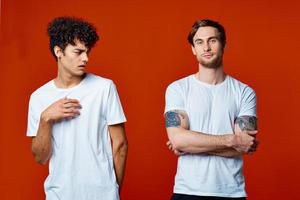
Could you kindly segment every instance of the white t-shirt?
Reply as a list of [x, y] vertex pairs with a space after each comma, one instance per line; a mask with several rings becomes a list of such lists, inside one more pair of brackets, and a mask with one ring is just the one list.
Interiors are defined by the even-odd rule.
[[[174, 82], [168, 86], [166, 93], [166, 103], [165, 112], [173, 110], [184, 110], [188, 114], [190, 123], [190, 130], [210, 134], [218, 135], [234, 133], [234, 122], [237, 117], [246, 115], [251, 116], [256, 116], [256, 96], [254, 92], [250, 87], [227, 75], [225, 79], [222, 83], [215, 85], [207, 84], [198, 80], [193, 74], [189, 76]], [[228, 158], [217, 156], [202, 154], [186, 154], [178, 158], [177, 173], [175, 179], [174, 193], [204, 196], [235, 197], [246, 197], [244, 177], [242, 171], [243, 163], [242, 157], [238, 158]]]
[[53, 149], [49, 164], [49, 175], [45, 182], [46, 200], [119, 200], [118, 186], [114, 170], [111, 143], [108, 129], [108, 125], [118, 124], [126, 121], [116, 88], [112, 81], [92, 74], [88, 74], [77, 86], [67, 89], [56, 88], [53, 80], [47, 83], [35, 91], [31, 96], [29, 106], [27, 136], [36, 136], [39, 124], [40, 115], [47, 107], [56, 101], [65, 97], [79, 100], [82, 107], [79, 116], [73, 119], [59, 122], [53, 125], [52, 135]]

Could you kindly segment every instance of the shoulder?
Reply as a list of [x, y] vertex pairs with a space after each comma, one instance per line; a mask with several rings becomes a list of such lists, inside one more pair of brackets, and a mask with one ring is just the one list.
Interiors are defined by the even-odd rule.
[[183, 90], [189, 86], [187, 85], [189, 85], [193, 75], [190, 75], [185, 77], [175, 81], [168, 85], [167, 90], [167, 91], [170, 90], [174, 89], [177, 90]]
[[51, 80], [49, 81], [37, 89], [31, 94], [30, 99], [35, 100], [33, 99], [37, 99], [45, 95], [45, 93], [48, 93], [52, 88], [53, 90], [53, 80]]
[[243, 94], [247, 94], [251, 93], [255, 94], [255, 92], [253, 88], [252, 88], [248, 85], [236, 79], [231, 76], [227, 75], [228, 82], [230, 86], [233, 89], [237, 90], [239, 93]]
[[100, 75], [91, 74], [87, 74], [86, 81], [87, 86], [90, 87], [96, 88], [99, 89], [108, 89], [114, 86], [115, 85], [113, 81], [113, 80], [99, 76]]
[[86, 76], [88, 82], [92, 82], [98, 84], [109, 85], [113, 84], [113, 81], [110, 79], [104, 77], [98, 76], [100, 75], [91, 74], [87, 74], [87, 78]]

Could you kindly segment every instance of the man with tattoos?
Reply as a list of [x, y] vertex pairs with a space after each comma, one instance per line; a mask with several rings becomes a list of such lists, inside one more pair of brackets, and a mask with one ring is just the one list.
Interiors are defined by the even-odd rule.
[[125, 118], [115, 85], [111, 80], [85, 72], [89, 53], [99, 38], [93, 25], [81, 19], [73, 17], [59, 17], [54, 19], [49, 23], [48, 30], [50, 41], [50, 49], [57, 63], [58, 70], [55, 78], [39, 88], [30, 97], [28, 120], [27, 136], [32, 137], [32, 152], [36, 161], [41, 164], [46, 164], [49, 159], [49, 173], [44, 185], [47, 200], [118, 200], [124, 174], [127, 152], [127, 141], [124, 126]]
[[227, 199], [246, 199], [245, 184], [243, 173], [243, 161], [242, 156], [245, 154], [250, 154], [256, 151], [258, 142], [255, 136], [257, 132], [256, 105], [256, 96], [254, 91], [248, 86], [228, 75], [224, 72], [223, 63], [223, 55], [226, 42], [225, 30], [222, 25], [217, 22], [206, 19], [195, 22], [188, 36], [188, 40], [191, 45], [192, 51], [199, 63], [199, 68], [198, 72], [189, 76], [176, 81], [169, 85], [166, 92], [166, 98], [165, 115], [166, 127], [169, 140], [166, 145], [178, 156], [177, 174], [175, 178], [174, 193], [171, 200], [204, 200]]

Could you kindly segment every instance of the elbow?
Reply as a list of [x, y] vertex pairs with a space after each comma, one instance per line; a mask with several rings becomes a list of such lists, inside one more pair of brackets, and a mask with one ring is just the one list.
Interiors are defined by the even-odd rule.
[[122, 150], [121, 151], [126, 153], [127, 155], [128, 147], [128, 141], [125, 139], [119, 146], [121, 147], [118, 147]]
[[171, 141], [170, 139], [172, 145], [174, 149], [181, 151], [184, 149], [184, 145], [182, 141], [178, 135], [177, 134], [174, 138], [173, 137]]
[[42, 152], [38, 152], [36, 149], [32, 148], [32, 153], [34, 157], [35, 162], [36, 162], [41, 165], [45, 165], [47, 162], [50, 156], [43, 151]]
[[128, 143], [127, 139], [126, 139], [119, 141], [114, 144], [113, 143], [113, 147], [114, 153], [115, 153], [123, 155], [126, 155], [128, 150]]
[[185, 145], [183, 138], [180, 136], [182, 136], [179, 131], [181, 131], [177, 128], [175, 129], [166, 131], [168, 132], [168, 137], [172, 145], [173, 149], [179, 150], [182, 151], [184, 149]]

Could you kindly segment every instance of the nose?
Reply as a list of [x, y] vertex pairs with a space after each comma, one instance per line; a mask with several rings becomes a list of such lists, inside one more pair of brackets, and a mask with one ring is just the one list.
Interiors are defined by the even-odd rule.
[[87, 53], [83, 53], [82, 56], [82, 61], [85, 63], [83, 64], [87, 64], [88, 60], [88, 54]]
[[203, 48], [205, 52], [207, 52], [211, 50], [210, 44], [208, 42], [204, 42]]

